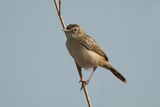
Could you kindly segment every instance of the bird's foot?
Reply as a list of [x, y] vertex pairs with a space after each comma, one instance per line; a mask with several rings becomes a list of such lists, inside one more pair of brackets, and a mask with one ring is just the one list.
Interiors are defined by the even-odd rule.
[[80, 90], [82, 90], [87, 84], [88, 86], [89, 80], [85, 81], [84, 79], [83, 81], [81, 80], [78, 82], [82, 84], [80, 85], [82, 85]]

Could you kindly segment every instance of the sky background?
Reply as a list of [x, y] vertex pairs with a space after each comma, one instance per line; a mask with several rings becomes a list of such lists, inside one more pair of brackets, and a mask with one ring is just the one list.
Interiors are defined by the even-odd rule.
[[[76, 0], [62, 0], [62, 11], [66, 24], [75, 23], [80, 25], [102, 46], [109, 58], [111, 63], [128, 79], [128, 85], [124, 84], [116, 78], [108, 71], [102, 68], [97, 69], [88, 87], [90, 96], [94, 107], [160, 107], [160, 50], [160, 0]], [[82, 107], [88, 107], [83, 93], [80, 89], [79, 79], [73, 59], [69, 55], [65, 46], [66, 37], [65, 37], [52, 0], [0, 0], [0, 107]], [[84, 72], [86, 80], [91, 72]]]

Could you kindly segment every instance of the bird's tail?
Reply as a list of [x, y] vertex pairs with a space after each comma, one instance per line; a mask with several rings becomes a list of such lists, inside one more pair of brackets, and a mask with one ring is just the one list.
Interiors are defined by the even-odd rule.
[[104, 65], [103, 67], [109, 70], [119, 79], [123, 82], [126, 83], [127, 81], [123, 75], [121, 74], [113, 67], [108, 63], [109, 64]]

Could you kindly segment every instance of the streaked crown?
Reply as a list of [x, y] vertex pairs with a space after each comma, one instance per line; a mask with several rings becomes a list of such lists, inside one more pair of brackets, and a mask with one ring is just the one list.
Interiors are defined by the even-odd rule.
[[66, 28], [66, 30], [65, 31], [69, 33], [75, 35], [79, 35], [77, 34], [81, 33], [81, 29], [79, 25], [77, 24], [69, 24]]

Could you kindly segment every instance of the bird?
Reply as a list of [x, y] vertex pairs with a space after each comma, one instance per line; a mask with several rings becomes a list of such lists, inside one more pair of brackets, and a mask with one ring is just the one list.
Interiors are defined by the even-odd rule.
[[127, 82], [126, 78], [116, 69], [109, 63], [109, 60], [105, 52], [104, 51], [91, 36], [88, 35], [80, 25], [76, 24], [70, 24], [62, 31], [64, 31], [67, 37], [66, 44], [67, 49], [69, 53], [73, 58], [76, 64], [78, 70], [81, 70], [81, 68], [86, 69], [92, 69], [92, 72], [88, 80], [84, 81], [80, 81], [86, 84], [88, 84], [95, 71], [97, 67], [101, 67], [106, 69], [107, 70], [111, 71], [115, 76], [116, 77], [120, 80], [125, 83]]

